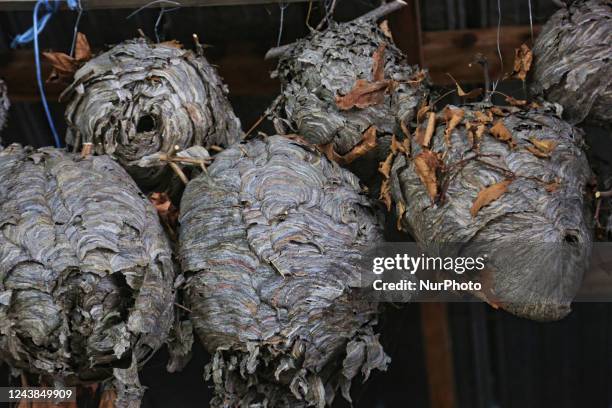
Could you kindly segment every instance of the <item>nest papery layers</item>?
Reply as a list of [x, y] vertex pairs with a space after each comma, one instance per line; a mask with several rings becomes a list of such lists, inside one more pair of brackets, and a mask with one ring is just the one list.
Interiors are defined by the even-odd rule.
[[373, 331], [378, 307], [366, 301], [352, 298], [353, 289], [360, 287], [359, 262], [365, 249], [383, 239], [368, 199], [361, 193], [357, 178], [323, 157], [310, 146], [278, 136], [234, 146], [218, 155], [207, 173], [191, 181], [187, 187], [181, 203], [180, 259], [187, 278], [185, 296], [195, 329], [204, 345], [214, 356], [207, 370], [215, 385], [216, 396], [211, 405], [227, 407], [267, 406], [272, 407], [323, 406], [333, 400], [338, 388], [348, 400], [351, 380], [361, 372], [367, 377], [371, 369], [385, 369], [388, 360]]
[[123, 169], [107, 155], [83, 159], [58, 149], [46, 148], [37, 151], [12, 145], [0, 153], [0, 357], [15, 369], [39, 376], [41, 383], [74, 385], [113, 379], [118, 392], [117, 407], [138, 407], [143, 390], [139, 385], [137, 370], [166, 340], [173, 320], [174, 276], [170, 247], [159, 224], [157, 213]]
[[[297, 42], [280, 60], [276, 73], [282, 83], [282, 91], [276, 110], [276, 117], [283, 120], [295, 133], [299, 134], [311, 143], [319, 145], [331, 144], [338, 154], [345, 155], [362, 141], [364, 132], [373, 125], [377, 130], [377, 147], [361, 160], [357, 160], [351, 168], [361, 179], [368, 180], [376, 176], [376, 165], [362, 165], [383, 160], [388, 151], [391, 135], [401, 133], [399, 121], [403, 121], [407, 126], [412, 121], [420, 104], [427, 94], [426, 78], [418, 76], [419, 68], [408, 65], [403, 54], [383, 32], [372, 22], [361, 21], [334, 25], [325, 31], [314, 33], [310, 36]], [[375, 52], [384, 44], [383, 59], [384, 81], [392, 81], [381, 102], [362, 108], [356, 107], [346, 110], [340, 109], [335, 98], [348, 94], [355, 86], [358, 80], [375, 81], [373, 69]]]
[[79, 149], [84, 143], [93, 143], [95, 152], [113, 155], [145, 190], [158, 187], [170, 174], [166, 167], [141, 168], [133, 164], [137, 160], [159, 152], [172, 154], [174, 146], [184, 149], [196, 145], [207, 147], [212, 145], [227, 146], [239, 140], [242, 136], [240, 124], [227, 99], [227, 89], [212, 66], [201, 56], [191, 51], [179, 48], [174, 44], [153, 44], [144, 39], [134, 39], [119, 44], [89, 61], [76, 72], [74, 81], [64, 94], [64, 99], [69, 99], [65, 114], [68, 127], [66, 143]]
[[[463, 111], [463, 119], [445, 140], [446, 125], [440, 114], [429, 148], [424, 148], [414, 138], [411, 143], [412, 151], [409, 156], [399, 154], [394, 160], [390, 173], [390, 187], [397, 212], [405, 228], [421, 243], [433, 250], [441, 243], [458, 244], [459, 254], [474, 256], [488, 255], [487, 268], [482, 280], [487, 287], [480, 297], [517, 315], [537, 320], [556, 320], [569, 313], [571, 300], [576, 293], [588, 264], [592, 239], [590, 205], [585, 194], [592, 175], [584, 152], [582, 132], [543, 109], [531, 111], [514, 108], [492, 108], [497, 114], [490, 114], [491, 107], [475, 105], [449, 108]], [[428, 149], [442, 162], [436, 169], [438, 186], [437, 196], [433, 199], [416, 168], [415, 159]], [[507, 183], [507, 191], [474, 212], [474, 204], [479, 194], [486, 196], [484, 190], [498, 183]], [[554, 147], [548, 158], [537, 156], [531, 152], [539, 141]], [[500, 129], [499, 120], [512, 136], [512, 141], [503, 141], [493, 136], [493, 125]], [[479, 141], [475, 134], [480, 124], [486, 129]], [[486, 124], [478, 123], [485, 117], [492, 122]], [[472, 122], [469, 134], [465, 124]]]
[[584, 120], [595, 123], [608, 125], [612, 119], [612, 59], [612, 0], [578, 0], [556, 12], [544, 26], [534, 45], [534, 64], [532, 90], [543, 94], [548, 101], [558, 103], [564, 107], [564, 117], [572, 123], [578, 123]]

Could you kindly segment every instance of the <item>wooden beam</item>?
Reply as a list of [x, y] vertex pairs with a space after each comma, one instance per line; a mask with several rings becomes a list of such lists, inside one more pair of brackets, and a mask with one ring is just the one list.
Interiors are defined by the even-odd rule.
[[421, 313], [421, 322], [425, 352], [425, 362], [426, 364], [431, 408], [453, 408], [457, 406], [455, 389], [454, 368], [450, 332], [448, 324], [447, 307], [446, 303], [423, 303], [420, 305]]
[[[257, 51], [260, 47], [256, 44], [246, 43], [237, 43], [224, 46], [226, 50], [221, 58], [209, 58], [210, 62], [216, 66], [219, 73], [229, 87], [231, 95], [249, 96], [258, 95], [275, 95], [279, 92], [280, 86], [278, 80], [270, 78], [270, 73], [276, 66], [276, 61], [264, 61], [263, 56]], [[32, 50], [14, 50], [4, 54], [0, 54], [0, 77], [4, 78], [8, 86], [9, 98], [16, 102], [34, 102], [40, 100], [36, 81], [34, 60]], [[57, 101], [65, 85], [50, 83], [45, 86], [48, 101]], [[42, 78], [48, 78], [52, 69], [48, 62], [42, 57]]]
[[389, 17], [389, 23], [396, 44], [406, 55], [409, 63], [414, 64], [423, 65], [424, 57], [423, 59], [422, 36], [420, 18], [419, 1], [415, 0], [407, 0], [407, 6], [397, 11]]
[[[483, 82], [483, 76], [481, 68], [476, 64], [470, 67], [476, 53], [481, 53], [485, 55], [489, 62], [491, 77], [494, 81], [502, 72], [502, 68], [497, 51], [497, 27], [484, 29], [423, 32], [423, 41], [424, 65], [429, 69], [433, 82], [441, 85], [453, 83], [446, 73], [450, 73], [460, 83], [475, 83]], [[524, 43], [531, 44], [529, 26], [502, 26], [500, 37], [500, 48], [503, 60], [503, 73], [512, 71], [514, 56], [514, 50]], [[534, 35], [538, 34], [542, 26], [534, 26]]]
[[[172, 0], [179, 3], [184, 7], [230, 6], [265, 4], [270, 4], [279, 3], [281, 0]], [[98, 9], [111, 9], [132, 8], [136, 9], [145, 5], [151, 2], [151, 0], [82, 0], [82, 5], [85, 10]], [[0, 11], [21, 10], [32, 10], [36, 2], [35, 0], [0, 0]], [[290, 3], [305, 2], [309, 0], [282, 0]], [[162, 2], [151, 5], [151, 7], [160, 7], [165, 5]], [[165, 6], [171, 6], [173, 3], [166, 3]]]
[[[472, 30], [423, 32], [423, 43], [422, 52], [424, 59], [423, 66], [427, 67], [435, 84], [440, 85], [452, 84], [452, 80], [445, 73], [450, 73], [461, 83], [479, 83], [483, 81], [482, 69], [478, 66], [469, 66], [477, 52], [482, 52], [489, 60], [493, 80], [497, 78], [501, 70], [497, 54], [496, 37], [496, 28]], [[279, 92], [278, 81], [270, 79], [269, 73], [275, 68], [276, 60], [265, 61], [257, 43], [240, 43], [223, 45], [227, 50], [220, 59], [211, 58], [211, 62], [217, 65], [220, 73], [234, 95], [273, 95]], [[36, 86], [32, 50], [16, 50], [0, 55], [0, 76], [6, 80], [11, 98], [16, 101], [34, 101], [39, 99], [38, 91]], [[500, 46], [504, 62], [504, 72], [511, 72], [514, 56], [514, 49], [530, 39], [530, 31], [528, 26], [507, 26], [502, 29]], [[417, 63], [420, 59], [419, 43], [410, 32], [418, 33], [414, 28], [406, 27], [413, 19], [411, 12], [407, 14], [398, 14], [397, 20], [393, 21], [394, 34], [399, 45], [407, 53], [410, 63]], [[63, 87], [53, 84], [48, 84], [47, 89], [50, 101], [56, 99]], [[44, 61], [43, 66], [43, 77], [46, 78], [50, 72], [50, 66]], [[534, 31], [538, 32], [541, 27], [535, 26]]]

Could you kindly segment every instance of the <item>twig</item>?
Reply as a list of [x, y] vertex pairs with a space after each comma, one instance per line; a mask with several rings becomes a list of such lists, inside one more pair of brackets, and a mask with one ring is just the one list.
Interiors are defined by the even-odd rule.
[[[379, 19], [407, 5], [407, 3], [403, 0], [396, 0], [389, 3], [384, 4], [373, 10], [351, 21], [356, 22], [374, 21]], [[265, 58], [266, 60], [280, 57], [288, 52], [297, 43], [292, 43], [272, 48], [266, 53]]]
[[313, 1], [311, 0], [309, 3], [308, 10], [305, 23], [311, 32], [312, 31], [314, 30], [313, 27], [311, 27], [309, 23], [312, 9], [313, 3]]
[[180, 304], [175, 302], [174, 305], [190, 313], [194, 313], [190, 309]]
[[612, 190], [607, 190], [609, 191], [598, 191], [595, 193], [595, 197], [599, 199], [599, 198], [612, 197]]
[[328, 22], [329, 20], [329, 19], [334, 12], [336, 7], [337, 0], [333, 0], [329, 10], [327, 10], [326, 14], [319, 24], [317, 25], [316, 29], [317, 31], [321, 29], [327, 20]]
[[353, 20], [353, 22], [362, 21], [374, 21], [379, 19], [400, 9], [407, 5], [406, 1], [402, 0], [397, 0], [384, 4], [360, 17]]
[[82, 148], [81, 151], [81, 157], [84, 158], [85, 158], [91, 155], [92, 153], [93, 147], [93, 143], [84, 143]]
[[169, 162], [169, 165], [185, 185], [187, 185], [189, 181], [189, 180], [184, 173], [180, 167], [174, 162]]

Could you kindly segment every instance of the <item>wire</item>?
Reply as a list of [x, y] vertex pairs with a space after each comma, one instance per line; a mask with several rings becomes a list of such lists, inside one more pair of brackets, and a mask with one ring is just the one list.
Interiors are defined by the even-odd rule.
[[497, 37], [496, 35], [497, 50], [500, 62], [500, 75], [493, 85], [493, 91], [495, 91], [501, 78], [503, 75], [503, 59], [500, 47], [500, 43], [501, 21], [501, 5], [500, 0], [497, 0], [498, 14]]
[[75, 50], [79, 24], [83, 13], [83, 9], [81, 4], [81, 0], [78, 0], [78, 12], [75, 24], [73, 31], [73, 36], [72, 43], [70, 51], [70, 56], [74, 57]]
[[[59, 135], [56, 129], [46, 97], [42, 77], [40, 59], [39, 51], [38, 34], [41, 32], [38, 28], [38, 21], [37, 17], [40, 6], [43, 4], [43, 0], [38, 0], [34, 8], [33, 17], [33, 27], [36, 34], [33, 36], [34, 48], [34, 53], [36, 68], [36, 76], [43, 106], [45, 111], [46, 117], [53, 135], [54, 141], [57, 148], [61, 148], [62, 147]], [[51, 14], [48, 14], [49, 17]], [[44, 21], [48, 21], [48, 19]]]
[[[53, 136], [56, 147], [61, 148], [61, 140], [55, 126], [49, 106], [47, 101], [42, 78], [39, 48], [38, 36], [44, 29], [54, 13], [58, 10], [61, 0], [37, 0], [33, 10], [32, 23], [32, 27], [14, 38], [11, 44], [12, 48], [33, 42], [36, 73], [36, 79], [46, 117]], [[67, 7], [72, 10], [80, 6], [80, 0], [66, 0]], [[45, 14], [39, 18], [40, 8], [44, 6], [46, 10]]]
[[533, 23], [532, 10], [532, 5], [531, 0], [528, 0], [529, 14], [530, 32], [531, 38], [531, 42], [533, 45], [534, 39]]
[[288, 6], [288, 4], [284, 2], [280, 3], [279, 2], [280, 12], [280, 24], [278, 36], [277, 41], [277, 47], [280, 46], [280, 45], [282, 38], [284, 23], [284, 16], [285, 10]]

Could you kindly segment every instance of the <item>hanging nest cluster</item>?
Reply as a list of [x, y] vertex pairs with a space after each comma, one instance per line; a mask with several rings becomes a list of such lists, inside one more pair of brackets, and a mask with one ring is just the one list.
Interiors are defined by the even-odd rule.
[[489, 256], [483, 279], [487, 288], [476, 294], [494, 306], [503, 308], [517, 315], [537, 320], [556, 320], [565, 316], [587, 266], [591, 243], [591, 216], [585, 194], [591, 174], [583, 148], [582, 132], [561, 120], [544, 107], [499, 107], [486, 104], [474, 104], [459, 107], [448, 106], [441, 112], [422, 110], [419, 114], [417, 130], [413, 139], [393, 142], [393, 151], [381, 166], [381, 172], [387, 177], [383, 186], [383, 197], [389, 207], [394, 206], [402, 226], [430, 250], [435, 251], [438, 243], [461, 243], [458, 256]]
[[[0, 132], [2, 131], [6, 124], [9, 109], [10, 105], [7, 92], [7, 88], [4, 82], [0, 78]], [[0, 148], [2, 144], [1, 133], [0, 136]]]
[[556, 12], [546, 24], [537, 39], [533, 50], [535, 67], [533, 74], [532, 90], [538, 94], [543, 94], [548, 101], [558, 103], [563, 106], [566, 119], [573, 123], [578, 123], [584, 120], [608, 126], [612, 118], [612, 64], [612, 1], [608, 0], [578, 0]]
[[70, 386], [113, 378], [118, 397], [115, 407], [138, 407], [144, 389], [140, 387], [137, 371], [166, 340], [173, 320], [174, 276], [170, 247], [159, 224], [157, 213], [120, 166], [107, 156], [82, 158], [54, 148], [35, 150], [13, 145], [0, 152], [0, 358], [14, 368], [38, 377], [41, 384]]
[[388, 35], [372, 21], [362, 18], [353, 22], [337, 24], [322, 32], [316, 32], [292, 45], [280, 58], [276, 74], [282, 83], [282, 93], [277, 101], [274, 115], [277, 125], [288, 125], [292, 132], [299, 134], [311, 143], [319, 146], [329, 158], [349, 167], [370, 187], [377, 185], [376, 163], [384, 159], [388, 152], [391, 136], [398, 133], [403, 124], [408, 124], [414, 119], [417, 109], [427, 94], [427, 76], [425, 72], [407, 64], [404, 56]]
[[275, 136], [235, 146], [217, 155], [208, 172], [191, 181], [187, 187], [181, 203], [180, 229], [180, 256], [186, 277], [185, 297], [196, 332], [214, 358], [207, 368], [217, 391], [211, 406], [221, 407], [250, 406], [286, 407], [324, 406], [330, 404], [338, 389], [349, 402], [351, 380], [361, 372], [367, 378], [371, 369], [386, 369], [388, 360], [373, 330], [377, 317], [377, 305], [352, 296], [360, 284], [359, 262], [366, 248], [381, 240], [381, 234], [370, 203], [361, 192], [357, 178], [300, 141]]
[[112, 155], [121, 164], [144, 190], [163, 188], [172, 174], [166, 166], [160, 166], [157, 160], [151, 165], [147, 157], [174, 154], [176, 147], [181, 150], [194, 146], [227, 146], [239, 140], [242, 136], [240, 124], [227, 99], [227, 89], [215, 71], [202, 55], [183, 49], [175, 42], [155, 44], [141, 38], [124, 42], [88, 61], [76, 73], [73, 82], [63, 95], [68, 101], [65, 115], [68, 126], [66, 137], [67, 144], [79, 150], [86, 144], [93, 144], [94, 153]]

